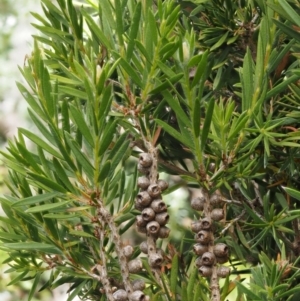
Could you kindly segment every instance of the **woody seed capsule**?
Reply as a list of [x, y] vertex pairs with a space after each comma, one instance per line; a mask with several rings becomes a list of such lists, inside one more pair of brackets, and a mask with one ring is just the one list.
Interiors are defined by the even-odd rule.
[[135, 202], [135, 206], [134, 206], [136, 210], [141, 211], [142, 211], [145, 207], [140, 204], [137, 202]]
[[211, 238], [211, 234], [210, 232], [205, 230], [202, 230], [198, 232], [195, 236], [196, 243], [197, 242], [203, 244], [208, 244], [210, 242]]
[[210, 277], [212, 274], [212, 268], [208, 266], [201, 266], [198, 270], [201, 276], [204, 277]]
[[132, 283], [132, 287], [134, 291], [143, 291], [145, 288], [145, 282], [143, 280], [139, 279], [135, 279]]
[[146, 191], [143, 191], [138, 193], [136, 199], [136, 203], [144, 207], [146, 207], [150, 204], [152, 200], [150, 196]]
[[168, 238], [170, 231], [170, 229], [164, 226], [162, 227], [160, 227], [160, 229], [158, 233], [158, 237], [164, 239], [164, 238]]
[[155, 198], [159, 196], [161, 192], [160, 187], [156, 184], [153, 184], [149, 185], [149, 186], [147, 190], [148, 194], [153, 198]]
[[169, 214], [167, 212], [163, 212], [161, 213], [157, 213], [155, 217], [155, 220], [162, 226], [163, 226], [168, 223], [169, 219]]
[[127, 301], [127, 294], [125, 290], [121, 289], [117, 290], [116, 292], [114, 292], [113, 296], [114, 300], [119, 301]]
[[227, 262], [229, 257], [228, 256], [222, 257], [217, 257], [216, 255], [216, 260], [219, 264], [223, 264]]
[[151, 254], [151, 256], [149, 258], [149, 262], [151, 267], [160, 267], [163, 261], [163, 258], [161, 254], [154, 253], [156, 254]]
[[208, 251], [208, 245], [205, 245], [198, 243], [194, 245], [193, 248], [194, 251], [196, 255], [202, 255], [206, 252]]
[[218, 194], [214, 193], [216, 194], [213, 194], [210, 198], [210, 204], [213, 206], [217, 206], [221, 203], [222, 199], [222, 197]]
[[158, 213], [163, 212], [167, 210], [167, 207], [165, 203], [160, 199], [156, 199], [155, 200], [154, 199], [150, 205], [150, 206], [154, 211], [154, 212]]
[[198, 268], [202, 266], [202, 257], [201, 256], [197, 258], [196, 257], [195, 264]]
[[142, 269], [142, 261], [138, 258], [139, 259], [134, 259], [128, 262], [128, 269], [130, 273], [137, 273], [141, 271]]
[[146, 227], [147, 228], [147, 232], [151, 234], [157, 234], [159, 232], [160, 226], [158, 222], [156, 221], [152, 221], [148, 223]]
[[166, 181], [160, 179], [160, 180], [157, 181], [158, 186], [160, 187], [161, 191], [163, 191], [167, 189], [169, 185], [168, 184]]
[[220, 277], [224, 278], [228, 275], [230, 274], [230, 269], [229, 267], [221, 266], [222, 267], [218, 267], [217, 271], [217, 275]]
[[146, 227], [144, 227], [136, 225], [136, 230], [141, 233], [146, 234], [147, 232], [147, 231]]
[[126, 258], [130, 258], [132, 255], [134, 251], [133, 247], [130, 245], [126, 245], [126, 247], [125, 245], [123, 249], [124, 253], [124, 254]]
[[205, 202], [205, 197], [203, 196], [201, 197], [193, 198], [191, 201], [191, 207], [195, 210], [199, 211], [203, 211]]
[[199, 231], [203, 229], [202, 224], [200, 221], [195, 221], [191, 223], [191, 229], [194, 233], [198, 233]]
[[200, 222], [203, 230], [209, 230], [211, 228], [212, 224], [212, 223], [211, 219], [206, 217], [206, 218], [201, 219]]
[[153, 209], [149, 208], [145, 208], [142, 212], [142, 216], [144, 220], [148, 222], [148, 221], [152, 221], [155, 217], [155, 211], [154, 213]]
[[219, 208], [216, 208], [212, 210], [211, 214], [211, 218], [215, 221], [219, 221], [223, 219], [224, 217], [224, 213], [223, 209]]
[[141, 252], [143, 252], [145, 254], [149, 253], [148, 252], [148, 246], [146, 241], [144, 241], [140, 244], [140, 248]]
[[152, 164], [152, 158], [150, 154], [146, 153], [141, 153], [139, 156], [139, 164], [144, 167], [150, 167]]
[[144, 220], [142, 216], [143, 215], [137, 215], [136, 218], [136, 225], [140, 227], [146, 227], [147, 223], [148, 222]]
[[150, 184], [150, 180], [147, 177], [143, 176], [144, 177], [139, 177], [137, 181], [137, 186], [142, 189], [147, 189]]
[[228, 247], [226, 244], [222, 243], [219, 243], [214, 246], [214, 250], [213, 251], [216, 257], [227, 257], [229, 252]]
[[145, 167], [143, 167], [139, 162], [137, 168], [140, 173], [145, 175], [149, 175], [150, 171], [149, 168]]
[[205, 252], [202, 256], [202, 264], [206, 266], [210, 266], [214, 264], [215, 260], [215, 255], [213, 253], [209, 252]]
[[143, 292], [139, 290], [134, 291], [131, 295], [130, 293], [130, 297], [131, 301], [143, 301], [145, 300], [145, 296]]

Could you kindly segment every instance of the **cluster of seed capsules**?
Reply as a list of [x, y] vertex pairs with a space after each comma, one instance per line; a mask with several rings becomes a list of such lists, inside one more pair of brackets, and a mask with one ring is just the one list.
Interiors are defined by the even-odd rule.
[[[143, 291], [145, 288], [145, 283], [143, 280], [137, 279], [133, 281], [132, 280], [131, 284], [133, 292], [129, 294], [122, 288], [116, 289], [118, 288], [113, 288], [114, 292], [113, 295], [113, 299], [117, 301], [129, 301], [127, 300], [136, 301], [150, 301], [150, 297], [144, 294]], [[132, 274], [139, 273], [142, 269], [142, 263], [141, 259], [137, 258], [132, 260], [129, 260], [132, 255], [133, 255], [134, 251], [134, 248], [130, 245], [126, 245], [128, 246], [124, 246], [123, 251], [125, 256], [128, 261], [127, 265], [129, 273], [134, 273]]]
[[[136, 227], [138, 232], [146, 234], [155, 240], [158, 238], [167, 238], [169, 235], [170, 229], [165, 226], [169, 222], [169, 217], [166, 204], [163, 202], [161, 194], [164, 190], [168, 188], [168, 184], [165, 180], [157, 179], [151, 181], [151, 168], [153, 164], [153, 160], [151, 155], [147, 153], [141, 153], [139, 157], [138, 170], [143, 176], [138, 178], [137, 184], [140, 189], [135, 201], [135, 207], [141, 214], [136, 216]], [[158, 268], [162, 264], [163, 258], [162, 254], [159, 249], [157, 252], [149, 256], [149, 263], [152, 268]], [[140, 247], [143, 253], [148, 253], [148, 247], [146, 242], [143, 242]]]
[[194, 252], [198, 257], [196, 260], [196, 265], [201, 276], [206, 277], [210, 277], [213, 271], [213, 267], [220, 264], [217, 268], [217, 273], [218, 277], [226, 277], [230, 272], [230, 268], [220, 265], [227, 262], [229, 257], [229, 250], [227, 245], [223, 243], [214, 244], [213, 226], [214, 222], [220, 222], [224, 217], [224, 212], [222, 208], [218, 208], [221, 202], [221, 196], [217, 194], [213, 194], [210, 198], [206, 198], [204, 195], [192, 199], [191, 203], [191, 207], [195, 210], [204, 212], [203, 213], [199, 220], [192, 223], [191, 229], [195, 234], [195, 241], [197, 242], [193, 247]]

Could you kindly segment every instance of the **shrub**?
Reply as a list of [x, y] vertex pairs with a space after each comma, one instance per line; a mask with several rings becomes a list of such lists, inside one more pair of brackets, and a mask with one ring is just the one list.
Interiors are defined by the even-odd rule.
[[[4, 160], [9, 169], [8, 185], [12, 194], [0, 199], [6, 217], [1, 217], [1, 248], [9, 254], [10, 271], [18, 271], [17, 281], [33, 278], [29, 301], [37, 289], [53, 288], [65, 283], [70, 284], [68, 301], [77, 296], [84, 300], [225, 300], [232, 291], [236, 291], [236, 300], [298, 300], [300, 294], [298, 260], [300, 250], [298, 190], [299, 178], [299, 66], [299, 5], [283, 1], [189, 1], [109, 0], [77, 2], [69, 0], [41, 0], [45, 16], [33, 13], [39, 23], [34, 25], [40, 33], [34, 36], [34, 48], [21, 70], [27, 84], [17, 84], [29, 107], [28, 113], [37, 130], [19, 129], [16, 139], [10, 142]], [[176, 199], [166, 204], [168, 194], [184, 187], [190, 194], [191, 226], [182, 225], [182, 241], [177, 243], [168, 224]], [[47, 271], [51, 271], [47, 282], [39, 288], [39, 277]]]

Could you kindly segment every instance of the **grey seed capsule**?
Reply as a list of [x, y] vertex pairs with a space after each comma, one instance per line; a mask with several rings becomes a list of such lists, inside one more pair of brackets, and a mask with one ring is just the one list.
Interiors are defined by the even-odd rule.
[[148, 222], [149, 221], [150, 221], [154, 220], [155, 216], [155, 213], [153, 209], [148, 207], [149, 208], [145, 208], [142, 212], [142, 216], [144, 220]]
[[134, 259], [128, 262], [128, 268], [130, 273], [137, 273], [141, 271], [143, 266], [142, 263], [141, 259], [137, 258], [138, 259]]
[[161, 191], [159, 186], [156, 184], [151, 184], [147, 189], [148, 194], [153, 198], [155, 198], [159, 196], [160, 196]]
[[141, 252], [143, 252], [145, 254], [149, 253], [148, 252], [148, 246], [146, 241], [144, 241], [140, 244], [140, 248]]
[[132, 287], [134, 291], [143, 291], [145, 288], [145, 282], [143, 280], [139, 279], [135, 279], [132, 283]]
[[150, 180], [147, 177], [143, 176], [141, 177], [139, 177], [137, 181], [137, 186], [142, 189], [147, 189], [150, 184]]
[[163, 257], [165, 253], [164, 252], [161, 248], [157, 248], [156, 251], [156, 253], [162, 256]]
[[212, 210], [211, 214], [211, 218], [215, 221], [219, 221], [223, 219], [224, 217], [224, 210], [220, 208], [216, 208]]
[[196, 242], [204, 244], [208, 244], [211, 240], [211, 234], [210, 232], [205, 230], [202, 230], [198, 232], [195, 236], [195, 238]]
[[169, 185], [168, 182], [165, 181], [160, 179], [160, 180], [157, 181], [158, 186], [159, 186], [161, 191], [163, 191], [167, 189]]
[[147, 227], [147, 233], [153, 234], [153, 235], [158, 233], [160, 228], [160, 226], [158, 222], [156, 221], [151, 221], [147, 224], [146, 229]]
[[149, 262], [151, 267], [160, 267], [163, 262], [163, 258], [161, 254], [160, 254], [154, 253], [156, 254], [151, 254], [149, 258]]
[[206, 218], [201, 219], [200, 222], [203, 230], [208, 230], [210, 229], [212, 225], [212, 221], [211, 219], [206, 217]]
[[202, 257], [200, 256], [201, 257], [197, 257], [195, 261], [195, 264], [198, 268], [202, 266]]
[[151, 166], [153, 161], [151, 155], [148, 153], [141, 153], [139, 156], [139, 164], [144, 167], [149, 167]]
[[202, 255], [206, 252], [208, 251], [208, 245], [205, 245], [198, 243], [194, 245], [193, 248], [194, 251], [196, 255]]
[[205, 252], [202, 256], [202, 264], [208, 266], [210, 266], [214, 264], [215, 260], [215, 255], [211, 252]]
[[203, 227], [201, 222], [199, 221], [195, 221], [191, 223], [191, 230], [195, 233], [197, 233], [201, 230], [203, 230]]
[[130, 300], [133, 301], [143, 301], [145, 300], [145, 296], [143, 292], [139, 290], [134, 291], [131, 295], [130, 293]]
[[146, 207], [150, 204], [152, 200], [150, 196], [146, 191], [143, 191], [138, 193], [136, 199], [136, 203], [144, 207]]
[[219, 243], [214, 246], [214, 250], [213, 251], [216, 257], [228, 257], [229, 250], [227, 245], [223, 243]]
[[212, 268], [208, 266], [201, 266], [198, 270], [201, 276], [204, 277], [210, 277], [212, 274]]
[[218, 267], [217, 271], [217, 275], [222, 278], [223, 278], [227, 277], [230, 273], [230, 269], [229, 267], [221, 266], [219, 267]]
[[140, 233], [146, 234], [147, 232], [147, 231], [146, 227], [144, 227], [136, 225], [136, 230]]
[[222, 199], [221, 195], [214, 193], [216, 194], [213, 194], [210, 198], [210, 204], [213, 206], [217, 206], [221, 203]]
[[169, 219], [169, 214], [167, 212], [163, 212], [161, 213], [157, 213], [155, 216], [155, 221], [156, 221], [162, 226], [166, 225], [168, 223]]
[[143, 215], [137, 215], [136, 218], [136, 225], [140, 227], [146, 227], [147, 223], [148, 222], [144, 220], [142, 216]]
[[124, 254], [126, 258], [130, 258], [132, 255], [134, 251], [134, 249], [131, 245], [127, 245], [123, 247]]
[[143, 210], [145, 207], [140, 204], [136, 202], [135, 201], [135, 206], [134, 204], [135, 209], [139, 211], [143, 211]]
[[216, 255], [216, 259], [217, 263], [222, 264], [226, 263], [228, 261], [229, 257], [230, 256], [221, 257], [217, 257]]
[[154, 199], [150, 205], [151, 208], [157, 213], [163, 212], [167, 210], [167, 207], [165, 203], [160, 199], [155, 199], [155, 201]]
[[113, 296], [114, 300], [119, 301], [127, 301], [128, 296], [126, 291], [122, 289], [121, 289], [117, 290], [117, 291], [113, 293]]
[[201, 197], [197, 197], [192, 199], [191, 202], [191, 207], [195, 210], [199, 211], [203, 211], [205, 202], [205, 197], [203, 196]]
[[150, 172], [150, 169], [146, 167], [143, 167], [139, 162], [137, 168], [140, 173], [145, 175], [148, 176]]
[[162, 239], [167, 238], [168, 238], [170, 231], [170, 229], [164, 226], [162, 227], [160, 227], [160, 229], [158, 233], [158, 237]]

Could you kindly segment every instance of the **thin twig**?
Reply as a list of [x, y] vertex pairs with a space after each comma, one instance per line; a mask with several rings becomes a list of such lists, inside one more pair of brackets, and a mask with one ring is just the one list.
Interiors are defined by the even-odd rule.
[[120, 263], [122, 279], [124, 284], [125, 289], [130, 299], [130, 295], [132, 294], [133, 290], [132, 285], [130, 281], [129, 275], [129, 271], [126, 256], [125, 256], [123, 247], [119, 233], [117, 228], [110, 213], [105, 209], [101, 201], [102, 200], [98, 200], [98, 211], [99, 217], [98, 219], [100, 223], [105, 222], [108, 226], [112, 234], [112, 239], [115, 245], [115, 247], [119, 262]]

